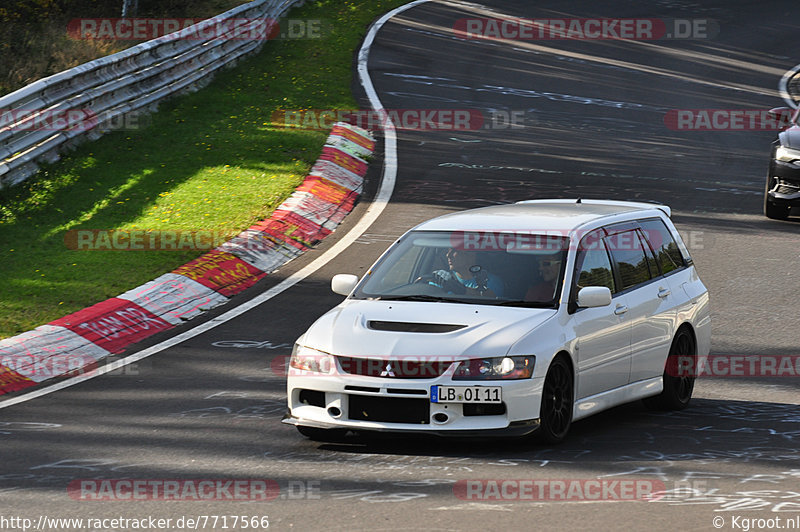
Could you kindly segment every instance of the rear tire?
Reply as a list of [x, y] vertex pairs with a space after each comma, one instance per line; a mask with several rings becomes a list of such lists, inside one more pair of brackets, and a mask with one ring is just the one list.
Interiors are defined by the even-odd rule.
[[556, 444], [562, 442], [566, 437], [571, 426], [574, 401], [574, 383], [571, 368], [564, 358], [559, 356], [551, 363], [544, 381], [541, 404], [540, 419], [540, 427], [537, 433], [539, 439], [550, 444]]
[[678, 330], [671, 346], [663, 375], [663, 391], [659, 395], [644, 399], [644, 403], [648, 408], [656, 410], [682, 410], [688, 407], [692, 396], [696, 371], [696, 363], [691, 365], [691, 371], [684, 375], [679, 374], [680, 369], [686, 366], [685, 358], [693, 358], [696, 362], [696, 347], [694, 338], [690, 331], [685, 327]]

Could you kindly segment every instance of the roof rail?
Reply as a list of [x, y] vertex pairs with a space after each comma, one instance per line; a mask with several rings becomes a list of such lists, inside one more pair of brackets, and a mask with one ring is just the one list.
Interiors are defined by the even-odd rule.
[[526, 200], [516, 202], [520, 204], [573, 204], [596, 205], [604, 205], [625, 207], [634, 208], [645, 210], [656, 209], [660, 210], [668, 216], [671, 216], [671, 208], [661, 203], [653, 202], [640, 202], [630, 201], [608, 200], [602, 200], [578, 198], [572, 199], [548, 199]]

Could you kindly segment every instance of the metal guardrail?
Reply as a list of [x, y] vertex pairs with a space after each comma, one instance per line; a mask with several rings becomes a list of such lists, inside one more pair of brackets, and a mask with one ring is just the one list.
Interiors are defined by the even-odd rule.
[[800, 106], [800, 65], [797, 65], [786, 73], [781, 79], [779, 83], [779, 91], [781, 96], [791, 108], [796, 109]]
[[[260, 48], [270, 35], [277, 20], [290, 8], [304, 0], [255, 0], [192, 26], [42, 79], [0, 98], [0, 189], [25, 180], [37, 172], [41, 162], [53, 162], [59, 159], [61, 153], [86, 140], [93, 140], [111, 130], [110, 125], [130, 113], [154, 111], [161, 100], [194, 89], [208, 82], [217, 70]], [[44, 116], [63, 116], [58, 128], [35, 127]]]

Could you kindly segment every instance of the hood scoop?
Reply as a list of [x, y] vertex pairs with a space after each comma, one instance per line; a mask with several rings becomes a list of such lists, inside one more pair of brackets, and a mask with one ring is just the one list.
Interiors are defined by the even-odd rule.
[[401, 322], [371, 320], [366, 323], [370, 329], [382, 331], [401, 332], [428, 333], [446, 333], [456, 331], [465, 328], [466, 325], [449, 324], [427, 323]]

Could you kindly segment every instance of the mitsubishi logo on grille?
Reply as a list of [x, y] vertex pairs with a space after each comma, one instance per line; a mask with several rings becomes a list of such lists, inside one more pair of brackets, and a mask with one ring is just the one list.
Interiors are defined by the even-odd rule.
[[385, 370], [383, 370], [380, 374], [381, 377], [396, 377], [395, 373], [393, 372], [392, 367], [390, 363], [387, 363]]

